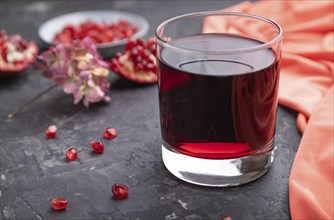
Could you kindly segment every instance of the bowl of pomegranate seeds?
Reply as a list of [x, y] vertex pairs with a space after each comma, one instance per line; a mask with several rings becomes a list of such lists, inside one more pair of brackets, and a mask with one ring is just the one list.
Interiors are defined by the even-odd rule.
[[54, 45], [60, 43], [67, 44], [74, 40], [81, 40], [86, 37], [90, 37], [97, 45], [99, 51], [104, 58], [110, 58], [117, 52], [122, 50], [125, 44], [131, 39], [136, 39], [144, 37], [149, 29], [149, 25], [146, 19], [139, 15], [127, 12], [108, 10], [96, 10], [92, 11], [83, 11], [66, 14], [55, 17], [43, 23], [39, 28], [38, 33], [40, 38], [49, 45]]

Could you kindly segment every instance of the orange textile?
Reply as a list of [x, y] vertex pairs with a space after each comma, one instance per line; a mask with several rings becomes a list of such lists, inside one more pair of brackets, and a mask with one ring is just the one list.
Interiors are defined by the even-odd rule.
[[[299, 112], [297, 124], [303, 135], [290, 175], [289, 185], [290, 212], [293, 219], [334, 219], [334, 116], [333, 98], [334, 47], [334, 0], [310, 1], [300, 0], [296, 1], [290, 0], [288, 1], [271, 1], [245, 2], [223, 10], [228, 11], [241, 12], [260, 15], [272, 19], [280, 24], [284, 30], [283, 43], [282, 65], [279, 92], [279, 103]], [[224, 22], [217, 17], [209, 17], [205, 23], [204, 30], [217, 31], [221, 30]]]

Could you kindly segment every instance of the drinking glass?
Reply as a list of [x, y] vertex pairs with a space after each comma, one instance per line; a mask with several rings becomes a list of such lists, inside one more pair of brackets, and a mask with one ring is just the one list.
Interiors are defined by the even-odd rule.
[[281, 52], [282, 29], [276, 22], [263, 17], [248, 14], [215, 11], [188, 14], [169, 19], [158, 26], [156, 33], [158, 65], [158, 81], [160, 116], [162, 140], [162, 159], [167, 169], [178, 178], [194, 184], [209, 186], [228, 186], [244, 184], [262, 176], [272, 165], [276, 148], [274, 143], [278, 98], [278, 92]]

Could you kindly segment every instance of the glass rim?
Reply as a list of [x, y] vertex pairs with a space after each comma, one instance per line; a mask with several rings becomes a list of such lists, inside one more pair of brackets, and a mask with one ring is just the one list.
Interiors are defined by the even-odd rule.
[[[269, 48], [273, 46], [279, 42], [282, 38], [283, 34], [283, 30], [279, 24], [272, 20], [268, 18], [257, 15], [245, 13], [238, 12], [216, 11], [204, 11], [202, 12], [197, 12], [180, 15], [169, 19], [163, 22], [157, 27], [155, 31], [155, 35], [157, 42], [161, 43], [164, 47], [168, 47], [177, 50], [184, 52], [182, 53], [203, 54], [219, 55], [232, 54], [236, 54], [248, 52], [252, 52], [260, 50]], [[278, 32], [277, 36], [270, 40], [259, 45], [238, 49], [229, 50], [211, 51], [206, 51], [184, 48], [180, 47], [170, 44], [159, 36], [159, 32], [167, 25], [177, 20], [185, 18], [197, 17], [202, 16], [229, 16], [227, 15], [246, 17], [252, 18], [264, 21], [271, 24], [277, 28]]]

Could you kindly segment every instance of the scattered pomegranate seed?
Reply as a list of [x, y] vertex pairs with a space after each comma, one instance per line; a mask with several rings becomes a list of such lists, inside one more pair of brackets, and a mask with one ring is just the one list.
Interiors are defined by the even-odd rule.
[[62, 198], [54, 198], [53, 200], [52, 198], [51, 205], [53, 209], [58, 211], [66, 209], [67, 205], [68, 205], [68, 201], [66, 199]]
[[124, 199], [128, 197], [128, 187], [124, 185], [120, 184], [114, 184], [112, 187], [112, 192], [115, 198], [120, 199]]
[[73, 148], [69, 148], [66, 153], [66, 158], [69, 160], [73, 161], [77, 159], [78, 155], [75, 149]]
[[94, 141], [90, 143], [90, 144], [92, 148], [96, 153], [101, 153], [99, 154], [103, 153], [104, 149], [104, 146], [102, 142], [96, 142]]
[[220, 220], [231, 220], [233, 219], [229, 216], [225, 216]]
[[118, 133], [116, 129], [114, 128], [109, 127], [105, 129], [103, 133], [103, 137], [106, 139], [112, 139], [116, 137]]
[[55, 138], [57, 134], [57, 127], [54, 125], [50, 125], [45, 131], [45, 136], [50, 139], [53, 138]]

